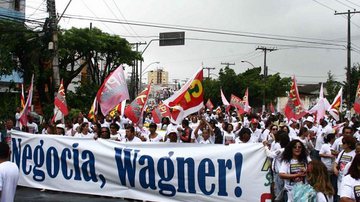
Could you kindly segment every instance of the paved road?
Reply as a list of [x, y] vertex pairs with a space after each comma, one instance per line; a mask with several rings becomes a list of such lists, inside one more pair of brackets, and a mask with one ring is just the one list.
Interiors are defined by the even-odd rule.
[[16, 192], [15, 201], [16, 202], [85, 202], [83, 201], [90, 202], [127, 202], [132, 201], [134, 200], [127, 199], [125, 200], [121, 198], [117, 198], [98, 196], [80, 194], [63, 192], [47, 191], [42, 192], [38, 189], [34, 189], [20, 186], [19, 185]]

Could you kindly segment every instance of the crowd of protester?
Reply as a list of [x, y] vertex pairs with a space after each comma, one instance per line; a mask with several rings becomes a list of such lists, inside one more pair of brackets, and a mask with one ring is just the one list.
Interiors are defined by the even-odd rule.
[[[227, 112], [223, 109], [219, 108], [214, 110], [204, 109], [183, 119], [180, 125], [170, 121], [170, 117], [163, 117], [161, 123], [155, 124], [150, 112], [144, 114], [142, 123], [138, 125], [134, 124], [126, 117], [117, 115], [113, 116], [99, 117], [95, 120], [88, 120], [82, 112], [73, 120], [68, 120], [63, 123], [52, 124], [44, 123], [39, 127], [29, 115], [28, 124], [23, 130], [30, 133], [37, 133], [53, 135], [71, 136], [79, 138], [98, 139], [107, 139], [122, 142], [159, 142], [205, 144], [220, 144], [224, 145], [235, 144], [262, 143], [266, 154], [271, 160], [271, 171], [273, 178], [272, 190], [273, 200], [284, 201], [294, 201], [294, 186], [300, 183], [311, 185], [316, 192], [316, 199], [321, 202], [342, 201], [360, 201], [360, 120], [354, 116], [350, 120], [336, 121], [329, 115], [317, 122], [315, 117], [309, 114], [298, 120], [288, 119], [281, 113], [269, 113], [240, 115], [233, 111]], [[16, 120], [15, 125], [10, 118], [5, 125], [8, 130], [20, 128]], [[2, 141], [9, 141], [8, 136], [4, 135]]]

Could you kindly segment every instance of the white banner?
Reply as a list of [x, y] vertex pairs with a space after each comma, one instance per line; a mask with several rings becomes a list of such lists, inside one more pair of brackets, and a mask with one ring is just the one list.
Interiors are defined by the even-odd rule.
[[12, 136], [12, 151], [11, 160], [20, 167], [20, 176], [19, 185], [36, 188], [42, 188], [53, 190], [88, 194], [130, 198], [149, 201], [264, 201], [271, 198], [268, 168], [265, 152], [261, 144], [235, 144], [227, 146], [219, 145], [159, 143], [142, 143], [132, 144], [100, 139], [96, 140], [52, 135], [37, 135], [13, 131]]

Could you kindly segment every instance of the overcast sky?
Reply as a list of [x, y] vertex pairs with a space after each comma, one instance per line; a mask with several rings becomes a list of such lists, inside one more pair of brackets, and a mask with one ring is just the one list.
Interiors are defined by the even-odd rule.
[[[360, 10], [360, 0], [212, 0], [72, 0], [69, 7], [64, 14], [91, 17], [99, 19], [111, 19], [123, 22], [137, 22], [147, 25], [151, 24], [200, 29], [212, 32], [221, 32], [221, 34], [200, 32], [185, 30], [186, 41], [184, 46], [160, 47], [158, 41], [152, 42], [144, 53], [143, 69], [153, 62], [161, 62], [149, 66], [147, 70], [151, 70], [161, 67], [169, 72], [169, 80], [190, 78], [200, 66], [217, 68], [211, 74], [214, 79], [222, 67], [221, 62], [235, 63], [232, 67], [239, 74], [248, 68], [252, 68], [250, 64], [240, 62], [245, 59], [256, 66], [264, 66], [264, 52], [254, 50], [259, 46], [279, 49], [267, 54], [267, 64], [270, 75], [279, 72], [281, 76], [295, 75], [299, 83], [317, 83], [326, 80], [328, 70], [334, 74], [336, 80], [341, 81], [345, 80], [346, 52], [347, 20], [344, 15], [334, 15], [335, 10], [339, 12], [345, 12], [349, 10]], [[108, 33], [119, 35], [132, 43], [149, 41], [158, 38], [159, 33], [181, 31], [181, 29], [162, 28], [100, 22], [92, 21], [93, 27], [97, 27]], [[360, 59], [360, 13], [352, 16], [351, 32], [353, 49], [352, 54], [352, 63], [358, 63]], [[27, 0], [26, 16], [32, 19], [46, 16], [45, 9], [46, 9], [45, 0]], [[63, 18], [59, 23], [62, 28], [68, 29], [72, 27], [88, 27], [91, 21]], [[56, 0], [56, 7], [58, 14], [63, 12], [69, 0]], [[254, 36], [268, 37], [273, 39], [258, 38]], [[140, 50], [144, 49], [146, 45], [141, 45]], [[230, 32], [234, 34], [225, 34]]]

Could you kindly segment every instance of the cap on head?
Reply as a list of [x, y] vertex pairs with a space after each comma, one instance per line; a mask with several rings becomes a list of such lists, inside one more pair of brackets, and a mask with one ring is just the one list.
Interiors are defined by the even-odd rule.
[[259, 123], [257, 119], [256, 118], [252, 118], [250, 122], [252, 124], [258, 124]]
[[60, 128], [64, 130], [65, 130], [65, 125], [61, 123], [59, 124], [58, 125], [57, 123], [56, 128]]
[[305, 121], [307, 121], [313, 123], [314, 123], [314, 118], [312, 116], [308, 116]]

